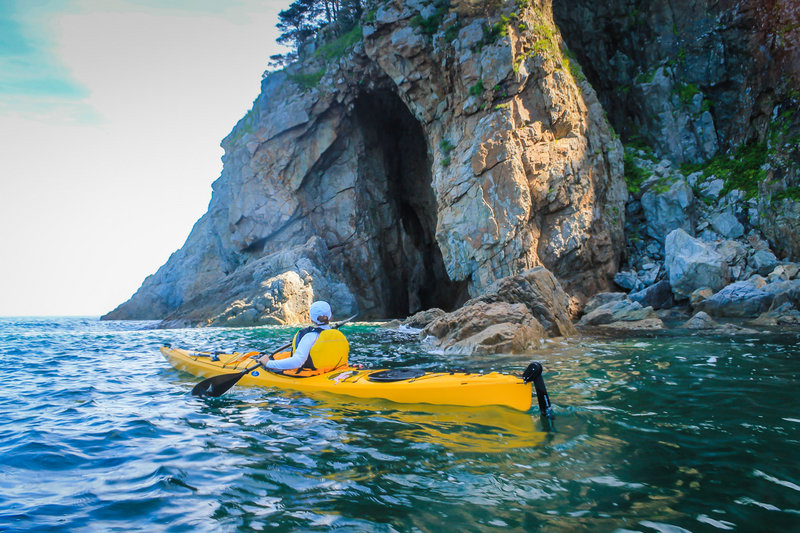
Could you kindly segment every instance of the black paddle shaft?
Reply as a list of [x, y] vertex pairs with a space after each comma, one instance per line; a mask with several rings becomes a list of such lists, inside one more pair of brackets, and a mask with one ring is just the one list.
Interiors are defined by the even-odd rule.
[[[243, 377], [253, 371], [263, 366], [260, 362], [255, 365], [237, 373], [225, 374], [208, 378], [197, 384], [192, 390], [192, 396], [202, 396], [219, 397], [231, 388]], [[336, 324], [333, 328], [337, 329], [346, 323], [356, 318], [356, 314]], [[273, 351], [270, 355], [274, 355], [291, 346], [291, 341]]]
[[527, 367], [522, 376], [524, 384], [533, 381], [536, 393], [541, 415], [549, 418], [553, 418], [552, 410], [552, 406], [542, 377], [543, 369], [542, 365], [538, 362], [534, 361]]

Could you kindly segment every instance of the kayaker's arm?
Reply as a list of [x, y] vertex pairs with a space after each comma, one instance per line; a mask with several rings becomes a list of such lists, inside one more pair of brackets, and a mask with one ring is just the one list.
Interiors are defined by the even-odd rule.
[[295, 350], [290, 357], [283, 359], [271, 360], [266, 357], [259, 360], [267, 370], [290, 370], [300, 368], [306, 361], [310, 353], [311, 348], [319, 336], [319, 333], [309, 332], [302, 337]]

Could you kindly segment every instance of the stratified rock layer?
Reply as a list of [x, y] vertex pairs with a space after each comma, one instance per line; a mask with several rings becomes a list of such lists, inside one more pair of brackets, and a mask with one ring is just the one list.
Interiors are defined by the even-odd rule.
[[[378, 7], [363, 27], [364, 38], [340, 58], [326, 59], [321, 53], [265, 78], [253, 108], [224, 140], [223, 175], [215, 182], [208, 213], [198, 222], [184, 246], [125, 303], [104, 318], [163, 318], [180, 325], [237, 324], [301, 321], [305, 301], [325, 296], [335, 298], [333, 311], [343, 317], [357, 306], [362, 318], [403, 316], [431, 306], [450, 310], [484, 291], [493, 281], [543, 264], [574, 294], [585, 297], [608, 287], [621, 256], [624, 201], [628, 197], [622, 177], [622, 150], [589, 83], [575, 80], [564, 60], [549, 1], [529, 2], [524, 9], [509, 0], [488, 20], [467, 8], [449, 12], [431, 36], [411, 22], [426, 8], [424, 2], [387, 3]], [[277, 252], [302, 249], [315, 237], [326, 253], [312, 253], [324, 263], [305, 267], [287, 259], [284, 272], [252, 267]], [[493, 41], [483, 29], [518, 11], [503, 36]]]

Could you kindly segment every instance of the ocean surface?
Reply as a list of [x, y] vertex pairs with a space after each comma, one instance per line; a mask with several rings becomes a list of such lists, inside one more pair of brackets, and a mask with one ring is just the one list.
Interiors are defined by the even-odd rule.
[[532, 359], [541, 360], [556, 415], [551, 424], [534, 412], [522, 413], [503, 408], [470, 409], [316, 397], [272, 389], [235, 387], [218, 399], [196, 399], [188, 393], [200, 379], [172, 369], [158, 351], [164, 343], [196, 349], [268, 350], [286, 342], [294, 331], [283, 327], [232, 329], [156, 330], [149, 322], [101, 322], [93, 318], [0, 318], [0, 531], [296, 531], [413, 532], [606, 531], [611, 532], [800, 531], [800, 352], [798, 332], [776, 332], [738, 337], [715, 337], [679, 332], [623, 338], [583, 338], [549, 343], [531, 356], [456, 356], [431, 353], [415, 336], [382, 329], [373, 323], [343, 326], [352, 346], [351, 360], [369, 367], [490, 370], [519, 374]]

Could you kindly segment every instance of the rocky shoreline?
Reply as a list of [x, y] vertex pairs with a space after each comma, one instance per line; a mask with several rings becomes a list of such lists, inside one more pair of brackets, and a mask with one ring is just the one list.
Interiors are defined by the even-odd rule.
[[[554, 336], [569, 336], [577, 331], [587, 334], [602, 332], [653, 332], [669, 329], [690, 330], [695, 334], [740, 335], [772, 328], [800, 327], [800, 263], [778, 258], [761, 232], [763, 217], [756, 201], [743, 201], [746, 192], [737, 189], [721, 194], [727, 185], [723, 179], [696, 173], [685, 176], [667, 160], [655, 161], [645, 153], [634, 149], [635, 161], [651, 175], [634, 194], [630, 194], [626, 207], [627, 260], [624, 266], [613, 278], [620, 292], [600, 292], [584, 303], [562, 296], [563, 291], [553, 276], [540, 268], [501, 280], [483, 299], [472, 300], [456, 312], [448, 314], [440, 310], [430, 310], [387, 325], [393, 327], [419, 328], [420, 337], [448, 353], [523, 353], [534, 351], [543, 339]], [[547, 331], [527, 312], [526, 308], [548, 308], [550, 315], [568, 315], [575, 319], [575, 326]], [[558, 288], [548, 293], [526, 290], [529, 278], [546, 276]], [[487, 297], [493, 301], [493, 307], [479, 305]], [[524, 298], [512, 297], [508, 294], [525, 294]]]

